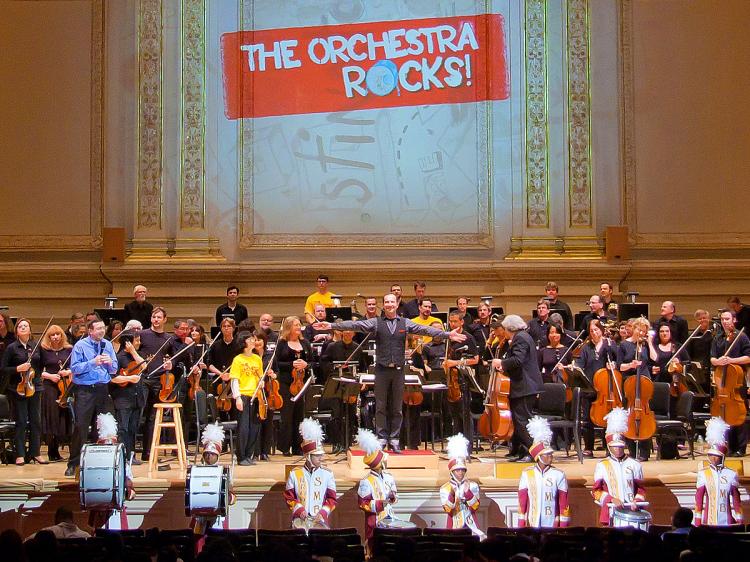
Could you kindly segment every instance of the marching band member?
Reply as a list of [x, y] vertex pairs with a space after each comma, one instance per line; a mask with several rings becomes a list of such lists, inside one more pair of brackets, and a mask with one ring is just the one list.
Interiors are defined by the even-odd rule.
[[447, 440], [447, 450], [449, 458], [448, 468], [451, 476], [450, 480], [440, 487], [440, 497], [442, 506], [447, 515], [447, 529], [468, 528], [482, 540], [487, 536], [478, 528], [475, 518], [475, 514], [480, 504], [479, 496], [480, 490], [476, 482], [466, 479], [467, 466], [465, 461], [469, 456], [469, 441], [460, 432]]
[[296, 528], [306, 529], [315, 528], [330, 528], [329, 518], [337, 503], [337, 498], [335, 478], [332, 471], [321, 465], [325, 452], [322, 445], [324, 438], [323, 430], [318, 420], [306, 418], [299, 424], [299, 432], [302, 438], [302, 451], [305, 456], [305, 464], [291, 470], [288, 477], [284, 494], [284, 498], [292, 512], [291, 527]]
[[[225, 435], [222, 426], [218, 422], [205, 426], [201, 437], [201, 443], [203, 446], [202, 457], [201, 455], [203, 465], [212, 466], [217, 465], [222, 451]], [[207, 531], [209, 528], [218, 529], [229, 529], [228, 514], [228, 505], [227, 508], [227, 516], [216, 515], [208, 516], [204, 515], [192, 517], [191, 526], [196, 537], [196, 554], [201, 552], [203, 548]], [[227, 484], [229, 491], [229, 505], [233, 505], [237, 499], [232, 489], [231, 472], [230, 473], [230, 480]]]
[[[119, 524], [119, 529], [128, 529], [127, 512], [124, 505], [122, 510], [113, 509], [97, 510], [89, 510], [89, 525], [95, 529], [101, 527], [117, 529]], [[118, 425], [113, 415], [109, 413], [99, 413], [96, 419], [97, 433], [98, 434], [97, 445], [114, 445], [118, 443]], [[125, 463], [125, 499], [129, 500], [133, 500], [136, 495], [133, 483], [133, 474], [130, 459], [126, 458]]]
[[385, 463], [387, 459], [387, 455], [382, 449], [380, 441], [371, 431], [360, 428], [357, 435], [358, 446], [365, 452], [363, 462], [370, 467], [370, 473], [360, 481], [358, 489], [358, 505], [365, 515], [365, 531], [366, 549], [371, 555], [374, 529], [380, 522], [388, 518], [393, 518], [393, 506], [397, 501], [397, 490], [395, 481], [392, 475], [385, 471]]
[[536, 464], [523, 470], [520, 478], [518, 491], [519, 509], [519, 527], [549, 528], [554, 527], [567, 527], [570, 521], [570, 508], [568, 502], [568, 484], [564, 473], [551, 465], [553, 452], [550, 443], [553, 433], [546, 419], [536, 416], [527, 423], [527, 429], [533, 440], [530, 453]]
[[707, 453], [710, 465], [698, 472], [697, 476], [695, 502], [695, 525], [699, 526], [703, 524], [719, 526], [725, 526], [744, 523], [740, 495], [738, 485], [738, 476], [735, 471], [724, 466], [724, 459], [728, 450], [726, 436], [730, 426], [722, 419], [718, 417], [712, 417], [706, 424], [706, 441], [710, 447]]
[[626, 445], [622, 435], [627, 429], [628, 412], [622, 408], [614, 408], [607, 416], [606, 441], [610, 456], [597, 463], [594, 476], [595, 481], [592, 494], [596, 503], [601, 506], [600, 515], [600, 523], [605, 526], [609, 526], [610, 518], [610, 506], [620, 507], [627, 503], [634, 512], [638, 508], [636, 502], [645, 502], [645, 489], [643, 483], [643, 473], [641, 465], [638, 461], [625, 455], [625, 449]]

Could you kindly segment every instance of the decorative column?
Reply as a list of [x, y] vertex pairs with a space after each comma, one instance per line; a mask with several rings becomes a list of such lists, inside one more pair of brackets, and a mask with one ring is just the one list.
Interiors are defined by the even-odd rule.
[[162, 96], [162, 31], [163, 23], [162, 0], [139, 0], [138, 11], [138, 166], [135, 223], [131, 252], [127, 261], [141, 261], [162, 260], [166, 257], [168, 244], [164, 221], [162, 170], [163, 101]]
[[220, 254], [218, 240], [209, 238], [206, 228], [205, 197], [205, 119], [206, 115], [205, 94], [206, 63], [205, 56], [206, 0], [182, 0], [180, 16], [181, 88], [180, 156], [181, 160], [180, 172], [179, 223], [175, 241], [173, 259], [192, 261], [210, 261], [225, 260]]

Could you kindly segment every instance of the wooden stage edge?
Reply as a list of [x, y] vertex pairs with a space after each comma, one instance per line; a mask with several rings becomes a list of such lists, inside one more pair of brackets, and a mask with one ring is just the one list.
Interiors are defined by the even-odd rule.
[[[65, 462], [46, 465], [0, 466], [0, 529], [15, 528], [24, 536], [52, 524], [55, 510], [63, 504], [76, 511], [76, 522], [85, 527], [87, 516], [79, 508], [77, 479], [64, 477]], [[303, 458], [276, 456], [250, 467], [234, 466], [234, 487], [238, 501], [230, 508], [229, 522], [230, 528], [288, 529], [290, 513], [282, 497], [286, 476], [290, 467], [303, 462]], [[398, 516], [412, 521], [421, 527], [444, 527], [446, 518], [439, 501], [438, 487], [448, 479], [447, 458], [440, 455], [391, 455], [390, 466], [399, 487], [399, 502], [395, 505]], [[169, 470], [149, 473], [147, 464], [133, 467], [137, 497], [126, 504], [128, 527], [176, 529], [189, 527], [190, 518], [184, 512], [185, 474], [172, 459]], [[518, 475], [523, 466], [503, 460], [504, 449], [498, 455], [483, 451], [470, 463], [468, 476], [479, 483], [482, 491], [480, 508], [477, 515], [480, 526], [514, 527], [517, 523], [517, 495]], [[706, 457], [697, 454], [695, 459], [652, 461], [644, 463], [647, 497], [655, 524], [669, 524], [673, 512], [680, 506], [694, 508], [696, 472]], [[573, 526], [596, 526], [597, 511], [590, 494], [596, 462], [605, 456], [603, 451], [596, 451], [595, 458], [579, 463], [575, 457], [556, 452], [554, 464], [565, 472], [569, 482]], [[356, 502], [357, 484], [366, 471], [361, 464], [353, 463], [344, 455], [327, 455], [325, 463], [336, 475], [339, 503], [331, 518], [334, 527], [356, 527], [363, 534], [363, 516]], [[750, 515], [749, 476], [740, 476], [741, 492], [746, 521]], [[746, 475], [750, 474], [750, 459], [728, 459], [728, 464]], [[221, 457], [221, 463], [229, 464], [229, 454]]]

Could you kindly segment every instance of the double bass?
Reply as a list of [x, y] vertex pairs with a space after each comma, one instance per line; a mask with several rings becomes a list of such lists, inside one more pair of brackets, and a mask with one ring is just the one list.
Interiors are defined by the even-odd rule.
[[[628, 406], [628, 428], [624, 435], [629, 439], [636, 441], [649, 440], [654, 434], [656, 430], [656, 422], [654, 413], [650, 408], [650, 400], [653, 395], [653, 383], [650, 378], [640, 374], [636, 368], [636, 373], [628, 378], [624, 384], [624, 391]], [[640, 358], [642, 342], [636, 343], [636, 359]]]
[[[731, 426], [741, 425], [745, 422], [747, 411], [746, 405], [740, 394], [740, 389], [743, 385], [744, 373], [743, 369], [740, 365], [732, 364], [717, 366], [714, 371], [712, 381], [715, 387], [715, 392], [710, 408], [711, 415], [723, 418], [725, 422]], [[728, 357], [729, 353], [740, 338], [744, 331], [744, 327], [740, 332], [734, 331], [727, 335], [727, 341], [731, 342], [722, 358]]]
[[[493, 441], [507, 441], [513, 436], [514, 430], [509, 402], [510, 386], [510, 378], [491, 366], [491, 372], [487, 392], [485, 397], [484, 410], [478, 422], [478, 430], [482, 436]], [[493, 359], [498, 359], [506, 340], [504, 338], [498, 340], [493, 355]]]

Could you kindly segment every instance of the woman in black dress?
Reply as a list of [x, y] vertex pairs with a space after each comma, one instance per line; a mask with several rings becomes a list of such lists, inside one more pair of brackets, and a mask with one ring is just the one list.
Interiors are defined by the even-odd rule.
[[72, 422], [67, 399], [62, 406], [57, 403], [61, 393], [57, 385], [63, 378], [66, 382], [66, 387], [71, 384], [71, 374], [69, 360], [72, 349], [62, 328], [57, 325], [51, 325], [42, 339], [40, 346], [40, 364], [42, 371], [41, 420], [41, 432], [48, 449], [47, 454], [50, 461], [54, 462], [62, 460], [59, 451], [59, 446], [67, 442], [72, 432]]
[[[560, 382], [557, 373], [553, 371], [565, 352], [566, 348], [561, 342], [563, 330], [561, 325], [554, 323], [549, 324], [547, 339], [549, 343], [546, 347], [539, 349], [538, 358], [543, 380], [545, 383]], [[570, 357], [566, 357], [565, 364], [569, 363]]]
[[293, 370], [304, 372], [306, 379], [310, 374], [309, 367], [313, 361], [313, 351], [309, 342], [303, 338], [300, 319], [294, 315], [284, 319], [279, 336], [273, 368], [279, 382], [279, 391], [283, 400], [278, 439], [278, 447], [286, 457], [301, 453], [299, 433], [297, 429], [304, 416], [304, 398], [302, 398], [293, 403], [290, 389], [293, 379]]

